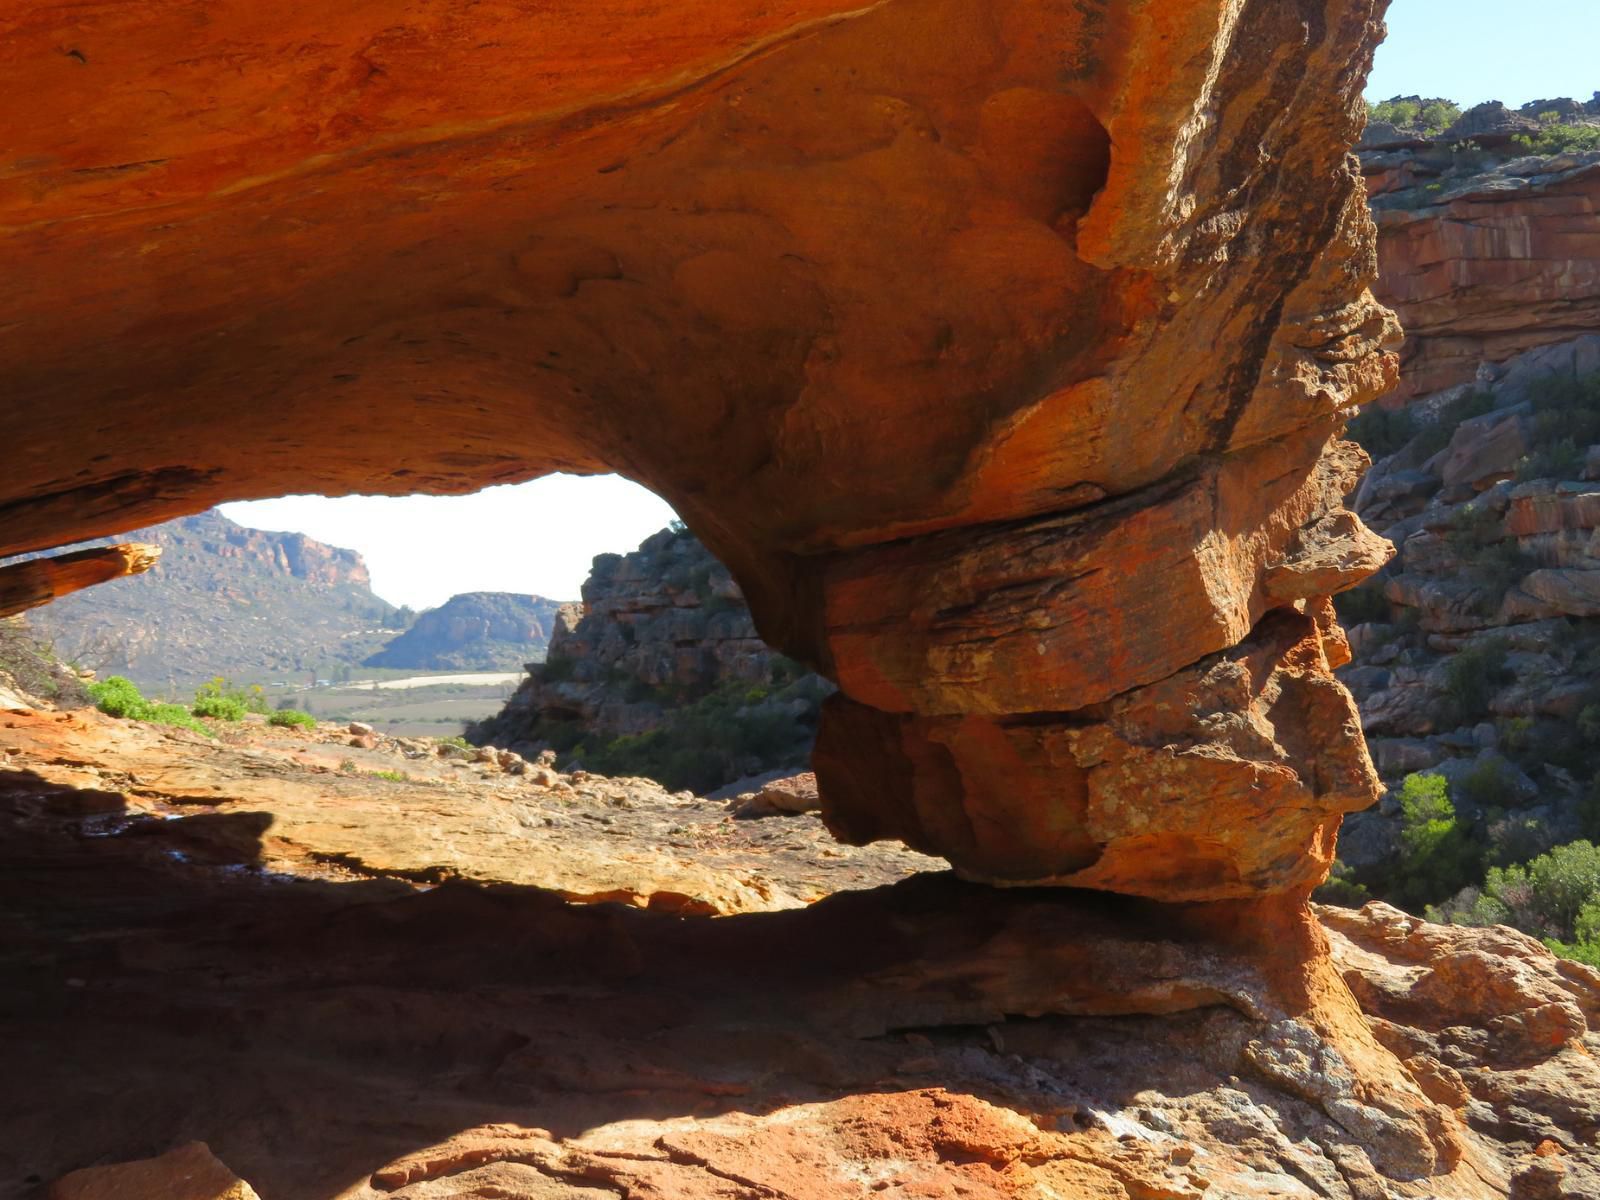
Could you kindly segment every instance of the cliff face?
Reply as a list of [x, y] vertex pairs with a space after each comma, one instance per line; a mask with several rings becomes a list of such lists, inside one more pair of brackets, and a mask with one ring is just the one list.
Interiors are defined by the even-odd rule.
[[278, 533], [245, 528], [213, 511], [139, 531], [138, 537], [163, 551], [152, 570], [68, 596], [32, 614], [30, 622], [68, 657], [79, 657], [100, 671], [122, 673], [151, 688], [191, 687], [218, 674], [263, 682], [337, 662], [355, 663], [394, 633], [383, 627], [396, 623], [396, 609], [371, 591], [368, 569], [355, 551], [325, 545], [298, 533]]
[[1399, 314], [1407, 335], [1398, 400], [1419, 397], [1474, 380], [1480, 364], [1501, 364], [1527, 350], [1600, 331], [1600, 148], [1551, 154], [1540, 143], [1592, 146], [1600, 135], [1600, 102], [1540, 101], [1520, 113], [1472, 111], [1448, 131], [1433, 138], [1388, 128], [1368, 130], [1361, 156], [1379, 232], [1379, 296]]
[[520, 669], [529, 659], [543, 658], [560, 602], [533, 595], [479, 592], [454, 595], [445, 604], [420, 614], [410, 628], [363, 662], [365, 666], [406, 669], [483, 671]]
[[814, 737], [820, 700], [832, 689], [824, 681], [774, 652], [760, 639], [741, 591], [726, 568], [686, 529], [668, 529], [650, 537], [634, 553], [597, 555], [580, 604], [560, 606], [544, 664], [529, 664], [529, 675], [499, 715], [474, 730], [475, 739], [529, 754], [548, 746], [573, 757], [574, 765], [657, 777], [672, 786], [706, 790], [774, 767], [804, 763]]

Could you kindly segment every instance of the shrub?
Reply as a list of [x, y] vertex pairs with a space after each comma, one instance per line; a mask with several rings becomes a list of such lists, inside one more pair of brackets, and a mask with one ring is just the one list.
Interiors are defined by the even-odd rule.
[[444, 737], [439, 739], [439, 744], [452, 746], [460, 750], [469, 752], [474, 749], [473, 745], [462, 735], [458, 734]]
[[1375, 405], [1365, 408], [1348, 422], [1345, 432], [1347, 437], [1359, 444], [1375, 461], [1387, 457], [1401, 450], [1418, 431], [1418, 422], [1412, 411], [1406, 408], [1390, 409]]
[[1530, 154], [1550, 155], [1565, 153], [1579, 153], [1600, 149], [1600, 127], [1589, 125], [1576, 125], [1549, 123], [1536, 134], [1517, 135], [1513, 140], [1518, 147]]
[[195, 716], [204, 717], [227, 722], [236, 722], [242, 720], [246, 712], [243, 702], [225, 696], [205, 694], [197, 693], [192, 710]]
[[262, 688], [258, 685], [238, 686], [219, 674], [196, 690], [193, 711], [198, 715], [226, 721], [240, 721], [246, 712], [264, 713], [269, 710]]
[[111, 676], [106, 679], [89, 685], [88, 690], [97, 707], [103, 712], [114, 717], [139, 720], [149, 704], [130, 680], [121, 676]]
[[211, 736], [211, 731], [184, 706], [174, 703], [152, 702], [144, 698], [132, 682], [121, 676], [112, 676], [89, 686], [89, 691], [99, 709], [111, 716], [188, 729]]
[[154, 724], [183, 728], [209, 736], [213, 736], [212, 731], [204, 724], [195, 718], [185, 706], [175, 703], [152, 703], [139, 719]]
[[1457, 787], [1459, 797], [1479, 810], [1500, 809], [1515, 806], [1516, 797], [1513, 791], [1509, 766], [1504, 760], [1496, 757], [1486, 757], [1478, 763], [1459, 780]]
[[316, 726], [316, 718], [309, 713], [291, 708], [292, 709], [280, 709], [272, 713], [268, 718], [268, 725], [282, 727], [301, 727], [310, 728]]
[[403, 772], [396, 770], [383, 770], [370, 773], [371, 777], [392, 782], [410, 782], [410, 776]]
[[1458, 724], [1473, 722], [1487, 714], [1494, 692], [1508, 680], [1505, 647], [1500, 641], [1478, 641], [1456, 653], [1445, 666], [1446, 692], [1454, 708], [1454, 717]]
[[1401, 810], [1401, 857], [1400, 880], [1394, 892], [1402, 903], [1431, 903], [1460, 890], [1475, 874], [1478, 867], [1478, 851], [1457, 818], [1448, 793], [1448, 783], [1442, 775], [1416, 773], [1404, 778], [1399, 795]]
[[1390, 605], [1383, 592], [1383, 580], [1373, 577], [1335, 596], [1334, 600], [1335, 608], [1341, 622], [1349, 627], [1365, 623], [1387, 621], [1390, 614]]

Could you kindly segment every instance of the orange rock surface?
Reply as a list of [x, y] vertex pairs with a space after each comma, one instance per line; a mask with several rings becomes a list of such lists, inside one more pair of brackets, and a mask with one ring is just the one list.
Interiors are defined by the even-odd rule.
[[[842, 683], [819, 779], [830, 819], [847, 837], [903, 837], [980, 878], [1069, 880], [1174, 900], [1306, 890], [1327, 861], [1339, 816], [1373, 794], [1358, 732], [1326, 666], [1342, 643], [1317, 612], [1385, 553], [1341, 508], [1357, 458], [1335, 441], [1345, 415], [1395, 381], [1395, 319], [1371, 297], [1375, 235], [1350, 158], [1383, 0], [1291, 5], [1184, 0], [1115, 5], [1081, 0], [727, 0], [377, 3], [19, 3], [0, 14], [0, 101], [15, 126], [1, 192], [0, 368], [13, 460], [0, 487], [1, 550], [40, 549], [241, 498], [296, 492], [459, 492], [557, 470], [619, 470], [662, 493], [736, 574], [766, 638]], [[1141, 704], [1195, 685], [1210, 697], [1184, 717], [1141, 718]], [[1262, 781], [1295, 814], [1262, 820]]]

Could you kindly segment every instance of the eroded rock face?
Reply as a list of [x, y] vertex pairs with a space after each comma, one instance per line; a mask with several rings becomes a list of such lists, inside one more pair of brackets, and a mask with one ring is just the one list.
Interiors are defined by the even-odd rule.
[[1413, 398], [1474, 381], [1481, 363], [1500, 364], [1529, 350], [1600, 331], [1600, 152], [1536, 156], [1508, 147], [1496, 158], [1441, 146], [1364, 155], [1379, 228], [1380, 296], [1399, 313], [1407, 334], [1400, 398]]
[[[1306, 888], [1341, 814], [1371, 794], [1359, 739], [1325, 670], [1339, 646], [1320, 598], [1356, 581], [1383, 553], [1340, 508], [1354, 458], [1334, 442], [1344, 414], [1394, 382], [1396, 322], [1370, 295], [1375, 235], [1350, 157], [1383, 0], [1199, 0], [1133, 5], [1061, 0], [959, 0], [641, 5], [624, 0], [490, 8], [430, 0], [394, 14], [292, 2], [216, 10], [198, 27], [167, 7], [15, 6], [0, 26], [9, 54], [0, 101], [26, 112], [0, 217], [10, 235], [0, 349], [15, 459], [0, 490], [7, 549], [39, 548], [240, 498], [298, 491], [457, 492], [555, 470], [617, 469], [660, 490], [734, 573], [766, 638], [841, 683], [820, 782], [835, 825], [849, 836], [905, 837], [980, 878], [1066, 878], [1174, 900]], [[1141, 726], [1142, 690], [1193, 686], [1215, 701]], [[1238, 833], [1261, 780], [1306, 811]], [[1177, 807], [1147, 800], [1177, 777], [1210, 790]], [[1096, 779], [1116, 776], [1119, 816], [1091, 814]], [[961, 790], [978, 768], [1003, 784]]]

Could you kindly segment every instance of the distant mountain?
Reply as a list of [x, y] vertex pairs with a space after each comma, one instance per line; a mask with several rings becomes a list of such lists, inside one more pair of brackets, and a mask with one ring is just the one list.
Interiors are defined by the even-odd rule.
[[420, 614], [411, 628], [361, 664], [370, 667], [428, 670], [521, 670], [526, 662], [543, 660], [560, 602], [532, 595], [477, 591], [454, 596], [442, 606]]
[[61, 599], [29, 615], [33, 628], [54, 642], [58, 654], [101, 672], [125, 674], [149, 690], [174, 686], [182, 692], [219, 673], [241, 682], [272, 682], [359, 664], [409, 623], [411, 615], [373, 594], [366, 566], [357, 552], [326, 545], [301, 534], [249, 530], [213, 511], [105, 540], [152, 542], [164, 549], [159, 565], [146, 574], [116, 580]]

